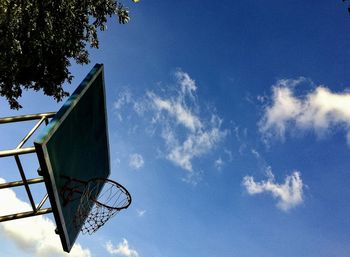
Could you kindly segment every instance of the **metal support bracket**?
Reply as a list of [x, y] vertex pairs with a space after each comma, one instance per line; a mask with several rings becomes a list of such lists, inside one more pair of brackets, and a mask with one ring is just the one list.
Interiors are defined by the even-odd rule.
[[23, 146], [40, 126], [44, 121], [47, 126], [50, 117], [51, 118], [57, 113], [53, 112], [49, 112], [47, 113], [35, 114], [0, 118], [0, 124], [19, 122], [27, 121], [32, 120], [39, 120], [35, 125], [26, 135], [20, 142], [15, 149], [5, 150], [0, 151], [0, 158], [13, 156], [15, 159], [22, 180], [9, 182], [4, 183], [0, 184], [0, 190], [3, 189], [21, 186], [24, 186], [31, 206], [33, 211], [22, 212], [8, 215], [0, 216], [0, 222], [18, 219], [51, 213], [53, 209], [49, 208], [42, 208], [48, 197], [47, 193], [36, 207], [32, 194], [30, 190], [30, 184], [42, 183], [44, 180], [42, 177], [30, 179], [27, 179], [22, 165], [19, 156], [25, 154], [35, 153], [35, 146], [27, 147], [23, 147]]
[[24, 218], [31, 217], [39, 215], [47, 214], [52, 212], [52, 209], [50, 208], [46, 208], [38, 210], [36, 212], [32, 211], [24, 212], [13, 214], [2, 216], [0, 218], [0, 222], [8, 221], [18, 219]]

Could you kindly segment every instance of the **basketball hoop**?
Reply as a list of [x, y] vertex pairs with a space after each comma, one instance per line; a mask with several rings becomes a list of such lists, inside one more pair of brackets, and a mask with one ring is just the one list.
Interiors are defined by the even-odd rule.
[[[55, 232], [59, 235], [63, 250], [69, 253], [73, 246], [80, 232], [92, 234], [122, 209], [126, 209], [131, 204], [131, 196], [125, 188], [116, 182], [107, 179], [111, 174], [106, 101], [104, 71], [103, 64], [96, 64], [63, 105], [57, 112], [23, 115], [0, 118], [0, 124], [38, 120], [32, 128], [23, 138], [14, 149], [0, 150], [0, 157], [14, 157], [21, 180], [13, 180], [6, 182], [0, 182], [0, 190], [20, 186], [26, 191], [31, 210], [21, 211], [5, 215], [0, 214], [0, 222], [8, 221], [52, 213], [56, 224]], [[28, 179], [20, 157], [34, 152], [40, 165], [38, 172], [39, 177]], [[45, 183], [46, 193], [37, 205], [30, 184]], [[34, 145], [26, 146], [29, 140], [43, 123], [47, 124], [34, 140]]]
[[[107, 222], [112, 217], [117, 214], [120, 210], [128, 208], [131, 203], [131, 195], [123, 186], [116, 182], [105, 178], [96, 178], [88, 181], [82, 193], [79, 206], [74, 219], [74, 223], [79, 227], [82, 223], [81, 232], [84, 234], [88, 233], [90, 235], [95, 232]], [[93, 197], [100, 191], [97, 198]]]

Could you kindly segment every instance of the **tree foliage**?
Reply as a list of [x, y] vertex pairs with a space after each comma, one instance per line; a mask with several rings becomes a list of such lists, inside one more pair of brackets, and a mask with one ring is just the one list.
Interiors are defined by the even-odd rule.
[[[350, 15], [350, 6], [348, 6], [348, 12]], [[342, 0], [344, 2], [348, 0]]]
[[0, 0], [0, 95], [6, 98], [12, 109], [22, 108], [18, 101], [23, 89], [31, 89], [36, 91], [43, 90], [44, 94], [51, 96], [58, 101], [69, 94], [63, 90], [63, 82], [71, 82], [72, 76], [68, 69], [71, 59], [80, 64], [87, 64], [89, 60], [88, 47], [98, 48], [99, 44], [97, 31], [106, 29], [107, 18], [114, 15], [118, 18], [119, 23], [126, 24], [129, 20], [129, 11], [118, 1], [108, 0]]

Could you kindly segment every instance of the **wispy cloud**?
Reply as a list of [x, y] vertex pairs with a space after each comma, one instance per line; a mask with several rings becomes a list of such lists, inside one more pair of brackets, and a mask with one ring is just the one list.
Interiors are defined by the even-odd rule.
[[232, 162], [233, 160], [233, 155], [231, 151], [227, 149], [224, 149], [224, 153], [226, 154], [228, 161], [228, 162]]
[[142, 155], [136, 153], [129, 155], [129, 166], [134, 169], [139, 169], [143, 167], [144, 165], [144, 160], [142, 156]]
[[181, 87], [181, 91], [183, 95], [188, 95], [192, 97], [194, 97], [193, 93], [197, 90], [197, 87], [195, 81], [186, 73], [181, 70], [178, 70], [175, 74], [176, 77], [178, 82]]
[[138, 257], [139, 255], [139, 254], [136, 250], [131, 248], [129, 245], [128, 241], [124, 238], [117, 246], [114, 246], [111, 241], [109, 241], [105, 244], [105, 248], [109, 254], [114, 255], [129, 257]]
[[245, 176], [242, 183], [245, 188], [250, 195], [260, 194], [266, 192], [271, 193], [274, 198], [278, 199], [277, 207], [284, 211], [287, 211], [292, 208], [295, 207], [303, 202], [303, 184], [300, 173], [301, 172], [295, 171], [290, 175], [286, 177], [283, 184], [279, 184], [275, 182], [275, 178], [270, 168], [267, 172], [268, 179], [260, 182], [256, 182], [252, 176]]
[[132, 101], [132, 94], [126, 89], [119, 93], [119, 94], [117, 98], [113, 103], [114, 110], [116, 111], [116, 114], [119, 120], [119, 121], [123, 121], [123, 117], [120, 111], [123, 107], [123, 106], [131, 103]]
[[261, 159], [260, 153], [256, 150], [255, 149], [251, 149], [251, 153], [253, 154], [255, 158], [259, 160], [260, 159]]
[[[195, 82], [190, 77], [187, 73], [179, 70], [176, 73], [178, 88], [176, 96], [162, 97], [153, 92], [149, 92], [148, 96], [155, 112], [153, 121], [162, 125], [162, 137], [166, 145], [167, 151], [167, 159], [184, 169], [188, 171], [193, 171], [192, 160], [201, 156], [213, 150], [217, 145], [226, 135], [226, 131], [221, 129], [222, 120], [216, 115], [211, 112], [209, 121], [202, 117], [198, 110], [200, 109], [197, 102], [195, 93], [197, 89]], [[179, 134], [183, 135], [181, 138]]]
[[208, 130], [204, 131], [198, 131], [195, 133], [188, 134], [186, 139], [180, 143], [176, 141], [170, 141], [166, 139], [168, 149], [168, 153], [167, 158], [175, 164], [188, 171], [193, 171], [192, 162], [192, 158], [199, 157], [213, 149], [224, 136], [226, 134], [217, 127], [213, 127]]
[[178, 101], [178, 99], [162, 99], [158, 96], [153, 93], [148, 94], [153, 103], [156, 110], [159, 111], [166, 111], [171, 117], [175, 118], [178, 123], [184, 126], [194, 132], [202, 126], [200, 121], [198, 117], [193, 114], [189, 108], [185, 106], [182, 102]]
[[134, 111], [140, 115], [142, 115], [147, 109], [147, 103], [143, 102], [142, 100], [140, 101], [135, 101], [134, 97], [130, 90], [126, 88], [124, 88], [118, 95], [116, 99], [114, 100], [113, 104], [113, 108], [120, 122], [121, 122], [125, 119], [122, 115], [122, 109], [126, 106], [127, 106], [131, 105]]
[[128, 104], [132, 102], [132, 96], [130, 91], [126, 90], [125, 90], [121, 92], [120, 92], [117, 99], [113, 102], [113, 107], [118, 110], [122, 108], [125, 104]]
[[191, 171], [193, 172], [188, 172], [185, 177], [182, 178], [182, 181], [189, 184], [193, 186], [197, 186], [197, 185], [202, 179], [203, 171]]
[[272, 103], [265, 108], [263, 117], [259, 123], [259, 129], [266, 139], [273, 137], [284, 139], [286, 134], [290, 129], [313, 130], [317, 135], [321, 135], [333, 128], [342, 128], [346, 133], [347, 142], [350, 146], [350, 92], [335, 93], [323, 86], [318, 86], [304, 97], [296, 96], [295, 91], [295, 87], [306, 80], [302, 78], [297, 80], [280, 80], [272, 88]]
[[[38, 257], [47, 257], [51, 256], [60, 257], [90, 257], [92, 256], [89, 249], [82, 248], [80, 244], [75, 244], [70, 253], [65, 253], [62, 248], [58, 235], [54, 232], [56, 227], [54, 223], [49, 219], [43, 216], [37, 216], [30, 218], [22, 219], [0, 223], [0, 230], [2, 231], [2, 235], [12, 241], [20, 249], [27, 253], [30, 253]], [[0, 215], [5, 215], [7, 214], [30, 210], [31, 208], [29, 205], [18, 198], [13, 190], [7, 189], [1, 189], [0, 196], [0, 206], [3, 206], [0, 210]], [[4, 183], [6, 181], [0, 178], [0, 183]]]
[[224, 164], [224, 162], [220, 156], [216, 161], [215, 159], [214, 165], [217, 170], [221, 170]]
[[209, 110], [205, 112], [200, 111], [201, 107], [197, 99], [197, 92], [198, 88], [196, 82], [184, 71], [179, 69], [174, 73], [175, 79], [175, 85], [168, 87], [162, 87], [162, 90], [147, 91], [144, 97], [138, 99], [134, 99], [129, 92], [121, 94], [114, 104], [116, 110], [127, 104], [133, 108], [133, 110], [147, 121], [149, 125], [146, 129], [150, 136], [159, 136], [164, 144], [164, 149], [159, 148], [164, 153], [163, 157], [185, 170], [191, 172], [194, 170], [193, 165], [193, 160], [213, 151], [227, 134], [227, 130], [222, 129], [222, 119], [215, 113]]
[[139, 217], [143, 217], [145, 215], [146, 211], [147, 210], [137, 210], [139, 209], [136, 210]]

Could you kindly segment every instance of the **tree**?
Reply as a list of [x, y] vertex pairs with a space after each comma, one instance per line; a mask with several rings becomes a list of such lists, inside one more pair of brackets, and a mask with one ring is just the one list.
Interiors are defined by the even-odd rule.
[[[348, 6], [348, 12], [350, 15], [350, 6]], [[344, 2], [348, 0], [342, 0]]]
[[22, 108], [18, 101], [22, 94], [22, 89], [43, 90], [44, 94], [50, 96], [59, 101], [69, 94], [63, 90], [63, 82], [71, 82], [73, 77], [68, 69], [71, 59], [80, 64], [89, 64], [88, 46], [98, 49], [99, 43], [97, 31], [106, 29], [107, 18], [116, 15], [120, 24], [126, 24], [129, 20], [129, 11], [118, 1], [110, 0], [0, 0], [0, 95], [6, 98], [11, 108], [16, 109]]

